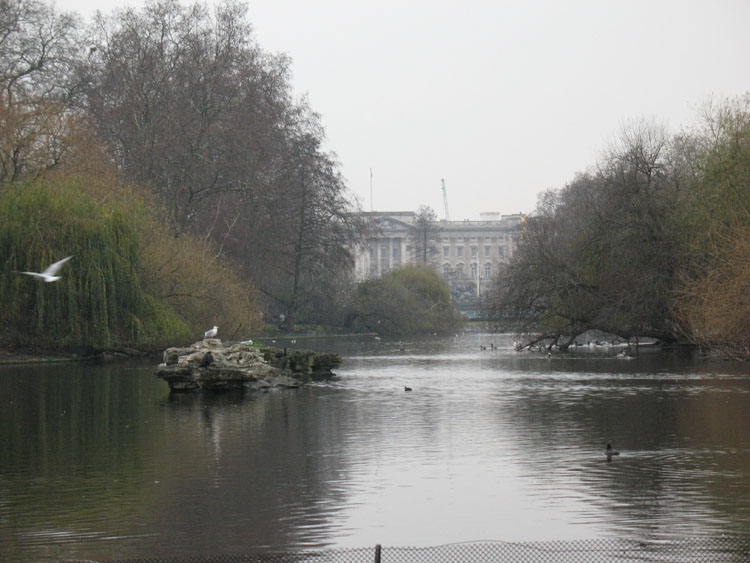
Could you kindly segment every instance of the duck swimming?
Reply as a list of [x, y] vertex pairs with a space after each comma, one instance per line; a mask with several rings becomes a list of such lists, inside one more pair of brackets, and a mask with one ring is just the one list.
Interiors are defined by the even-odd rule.
[[611, 461], [612, 460], [612, 456], [619, 456], [620, 452], [612, 449], [611, 444], [608, 443], [605, 452], [607, 457], [607, 461]]

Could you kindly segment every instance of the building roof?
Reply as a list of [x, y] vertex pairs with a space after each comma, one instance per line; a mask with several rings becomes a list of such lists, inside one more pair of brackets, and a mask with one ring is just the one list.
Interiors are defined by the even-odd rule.
[[[464, 231], [474, 231], [478, 232], [504, 230], [517, 230], [524, 220], [521, 214], [503, 215], [496, 213], [481, 213], [482, 219], [478, 220], [447, 221], [443, 219], [435, 221], [435, 226], [441, 231], [455, 232]], [[377, 212], [372, 212], [364, 212], [363, 215], [373, 218], [383, 226], [387, 225], [393, 228], [400, 228], [413, 229], [416, 213], [411, 211]]]

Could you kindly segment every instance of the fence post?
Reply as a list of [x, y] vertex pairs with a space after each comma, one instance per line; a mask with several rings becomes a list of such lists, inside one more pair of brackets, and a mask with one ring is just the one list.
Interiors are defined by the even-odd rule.
[[381, 563], [381, 546], [382, 545], [378, 544], [375, 547], [375, 563]]

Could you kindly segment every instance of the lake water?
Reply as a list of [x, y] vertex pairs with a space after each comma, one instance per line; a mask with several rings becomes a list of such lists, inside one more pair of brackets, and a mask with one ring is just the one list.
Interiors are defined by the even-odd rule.
[[[642, 350], [636, 359], [618, 359], [610, 349], [587, 349], [555, 354], [513, 351], [510, 336], [468, 333], [455, 338], [434, 337], [400, 343], [371, 338], [300, 341], [296, 346], [339, 351], [345, 358], [334, 380], [297, 389], [251, 394], [171, 394], [166, 384], [153, 376], [153, 362], [0, 367], [0, 559], [24, 560], [186, 556], [343, 547], [422, 546], [477, 540], [529, 541], [604, 538], [655, 540], [746, 533], [750, 526], [750, 365], [696, 360], [689, 350]], [[622, 453], [609, 463], [603, 453], [608, 441]], [[479, 350], [492, 342], [498, 349]]]

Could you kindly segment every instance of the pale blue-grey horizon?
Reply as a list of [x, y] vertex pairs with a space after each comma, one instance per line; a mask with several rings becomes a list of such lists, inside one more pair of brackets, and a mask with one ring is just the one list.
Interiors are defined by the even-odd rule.
[[[445, 214], [441, 179], [445, 179], [450, 219], [478, 218], [481, 211], [506, 213], [531, 212], [541, 191], [560, 187], [597, 162], [604, 147], [628, 121], [642, 118], [663, 122], [673, 133], [698, 122], [699, 107], [708, 99], [742, 96], [748, 89], [744, 65], [750, 42], [745, 23], [750, 20], [750, 3], [743, 0], [666, 0], [617, 3], [594, 0], [509, 2], [437, 0], [354, 2], [347, 0], [253, 0], [247, 6], [257, 42], [267, 51], [291, 56], [294, 88], [321, 115], [327, 134], [327, 149], [336, 153], [346, 182], [365, 210], [415, 210], [420, 205], [430, 205], [441, 219]], [[143, 2], [104, 0], [58, 0], [57, 7], [89, 17], [96, 9], [106, 13], [126, 5], [141, 6]]]

